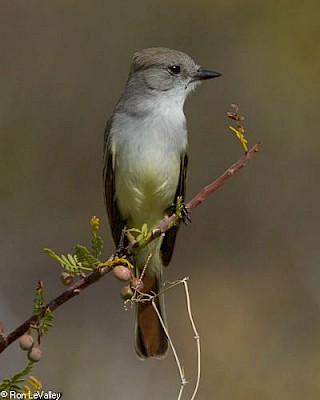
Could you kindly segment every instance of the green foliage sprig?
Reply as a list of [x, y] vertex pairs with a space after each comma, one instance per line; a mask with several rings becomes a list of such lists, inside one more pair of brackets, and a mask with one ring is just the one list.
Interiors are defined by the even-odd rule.
[[79, 244], [75, 246], [74, 254], [60, 255], [56, 254], [52, 249], [48, 248], [43, 249], [44, 253], [59, 262], [62, 268], [68, 273], [73, 276], [80, 276], [84, 273], [88, 272], [92, 272], [102, 262], [99, 258], [101, 255], [103, 247], [103, 241], [101, 237], [98, 233], [99, 227], [99, 218], [93, 216], [90, 221], [91, 231], [91, 251], [85, 246]]
[[34, 324], [30, 325], [31, 328], [37, 329], [40, 336], [44, 336], [52, 325], [53, 315], [50, 309], [51, 308], [47, 308], [43, 315], [44, 299], [44, 286], [42, 281], [39, 281], [36, 287], [35, 293], [34, 304], [33, 314], [38, 316], [38, 321]]

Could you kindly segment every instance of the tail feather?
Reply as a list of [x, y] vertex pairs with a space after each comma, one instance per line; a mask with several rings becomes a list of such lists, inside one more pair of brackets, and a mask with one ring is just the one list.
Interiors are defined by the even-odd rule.
[[[137, 308], [135, 334], [136, 337], [135, 342], [135, 347], [138, 357], [143, 359], [151, 357], [161, 358], [165, 358], [168, 348], [168, 340], [157, 314], [154, 309], [150, 301], [143, 303], [138, 303]], [[143, 279], [144, 288], [143, 292], [148, 293], [153, 292], [158, 293], [160, 289], [161, 277], [152, 277], [148, 276]], [[163, 295], [156, 298], [155, 303], [160, 313], [162, 319], [166, 324], [165, 317]]]

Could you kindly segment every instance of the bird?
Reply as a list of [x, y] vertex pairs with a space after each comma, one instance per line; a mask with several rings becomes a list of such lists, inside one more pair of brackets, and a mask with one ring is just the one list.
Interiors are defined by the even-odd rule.
[[[149, 230], [154, 229], [177, 201], [178, 196], [185, 196], [187, 166], [188, 162], [188, 138], [186, 120], [183, 109], [186, 98], [201, 81], [222, 76], [217, 72], [200, 66], [188, 55], [181, 51], [163, 47], [154, 47], [140, 50], [133, 55], [127, 81], [122, 94], [106, 124], [104, 142], [103, 180], [105, 204], [114, 242], [117, 247], [123, 239], [123, 229], [140, 228], [146, 223]], [[143, 293], [158, 295], [162, 288], [163, 267], [168, 265], [172, 257], [178, 226], [174, 226], [157, 239], [151, 242], [137, 254], [132, 256], [137, 278], [144, 270], [143, 281]], [[161, 359], [166, 356], [168, 349], [168, 338], [150, 301], [137, 303], [135, 331], [135, 348], [137, 356], [142, 359], [153, 357]], [[163, 294], [155, 297], [155, 303], [165, 324], [166, 323]]]

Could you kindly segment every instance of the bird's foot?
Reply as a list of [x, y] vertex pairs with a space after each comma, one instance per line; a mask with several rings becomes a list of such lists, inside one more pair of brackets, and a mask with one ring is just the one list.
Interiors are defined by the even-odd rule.
[[120, 239], [115, 253], [115, 256], [120, 257], [124, 256], [127, 257], [129, 256], [129, 254], [126, 248], [127, 247], [126, 244], [125, 229], [123, 229], [121, 233]]
[[174, 203], [173, 203], [166, 209], [165, 214], [170, 217], [172, 215], [175, 213], [179, 213], [180, 214], [179, 217], [186, 226], [187, 226], [192, 222], [190, 216], [191, 212], [190, 211], [184, 203], [185, 202], [181, 201], [180, 202], [178, 205]]
[[192, 222], [190, 217], [191, 213], [191, 212], [188, 208], [184, 203], [181, 203], [181, 218], [183, 223], [187, 226]]

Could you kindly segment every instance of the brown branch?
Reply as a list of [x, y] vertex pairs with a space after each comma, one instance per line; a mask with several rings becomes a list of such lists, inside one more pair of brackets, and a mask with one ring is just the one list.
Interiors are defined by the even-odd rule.
[[6, 337], [3, 333], [4, 339], [3, 343], [0, 342], [0, 353], [7, 347], [17, 339], [24, 334], [29, 331], [31, 325], [36, 324], [39, 318], [41, 318], [44, 316], [46, 309], [50, 308], [51, 311], [53, 311], [66, 302], [77, 295], [81, 293], [84, 289], [100, 279], [103, 276], [107, 273], [110, 272], [110, 268], [104, 267], [96, 270], [81, 278], [75, 283], [62, 293], [58, 296], [49, 302], [44, 306], [40, 315], [33, 315], [8, 335]]
[[[247, 152], [233, 165], [212, 183], [205, 187], [185, 205], [190, 210], [197, 207], [214, 191], [223, 185], [227, 179], [228, 179], [247, 164], [247, 163], [259, 149], [261, 143], [258, 143]], [[106, 274], [111, 271], [109, 267], [102, 267], [81, 278], [61, 294], [46, 304], [43, 308], [40, 318], [44, 315], [45, 311], [49, 308], [53, 311], [63, 304], [83, 291], [87, 287], [101, 279]], [[15, 329], [7, 336], [2, 332], [0, 332], [3, 340], [0, 340], [0, 353], [12, 343], [25, 333], [29, 331], [30, 325], [35, 324], [38, 320], [39, 316], [33, 314], [31, 317]], [[177, 218], [175, 214], [169, 217], [167, 215], [156, 228], [150, 234], [146, 243], [148, 243], [155, 239], [164, 233]], [[135, 248], [139, 246], [138, 241], [132, 241], [125, 250], [129, 253]]]
[[[252, 147], [248, 152], [244, 153], [242, 157], [234, 164], [230, 167], [220, 176], [214, 181], [212, 183], [205, 187], [186, 204], [187, 209], [191, 210], [197, 207], [213, 192], [219, 188], [230, 178], [237, 172], [247, 164], [247, 163], [260, 148], [260, 142]], [[174, 214], [169, 217], [167, 215], [160, 223], [151, 233], [151, 234], [148, 238], [147, 243], [157, 238], [163, 234], [167, 230], [169, 225], [175, 220], [177, 219], [176, 214]], [[136, 240], [130, 243], [127, 249], [129, 253], [133, 248], [140, 246]]]

